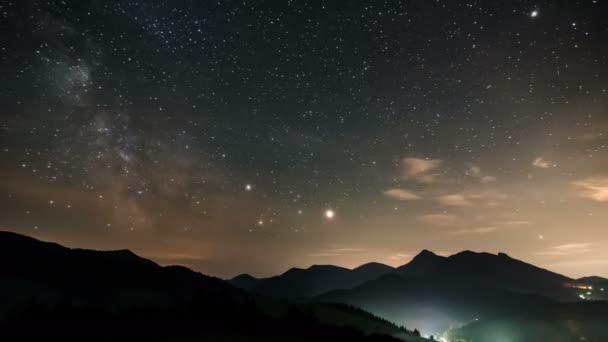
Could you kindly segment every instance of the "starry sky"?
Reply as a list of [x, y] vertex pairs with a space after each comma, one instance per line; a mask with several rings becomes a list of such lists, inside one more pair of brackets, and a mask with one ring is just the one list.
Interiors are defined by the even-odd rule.
[[501, 252], [571, 276], [608, 275], [608, 37], [607, 4], [603, 0], [501, 1], [457, 1], [439, 0], [385, 1], [255, 0], [227, 1], [28, 0], [0, 2], [0, 228], [71, 246], [98, 249], [128, 249], [163, 264], [181, 264], [211, 275], [227, 277], [246, 272], [265, 277], [298, 265], [331, 264], [352, 267], [371, 261], [400, 266], [424, 248], [446, 255], [463, 250]]

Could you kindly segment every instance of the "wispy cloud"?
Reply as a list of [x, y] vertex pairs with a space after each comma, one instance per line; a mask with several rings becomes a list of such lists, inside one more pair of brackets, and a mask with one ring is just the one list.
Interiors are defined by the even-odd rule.
[[548, 249], [535, 254], [541, 255], [552, 256], [566, 256], [574, 254], [578, 254], [585, 253], [589, 251], [592, 243], [567, 243], [569, 244], [564, 244], [551, 247]]
[[498, 231], [498, 227], [491, 226], [489, 227], [482, 227], [469, 229], [459, 230], [451, 232], [449, 232], [449, 234], [454, 235], [473, 235], [486, 234]]
[[484, 184], [492, 183], [496, 181], [497, 181], [497, 177], [493, 176], [484, 176], [480, 178], [480, 182]]
[[456, 220], [456, 216], [449, 214], [428, 214], [426, 215], [422, 215], [415, 218], [419, 221], [435, 225], [448, 225], [452, 223]]
[[552, 267], [559, 267], [568, 266], [572, 267], [572, 266], [576, 267], [591, 266], [603, 266], [608, 265], [608, 259], [590, 259], [584, 258], [586, 259], [578, 260], [568, 260], [550, 264], [549, 266]]
[[479, 178], [482, 175], [480, 166], [475, 165], [471, 165], [468, 170], [467, 173], [469, 175], [473, 177]]
[[552, 162], [541, 157], [537, 157], [539, 158], [534, 159], [532, 163], [533, 166], [538, 168], [547, 169], [551, 167], [555, 167], [556, 165]]
[[413, 255], [405, 253], [394, 253], [396, 254], [389, 255], [387, 258], [387, 259], [395, 261], [409, 260], [410, 259], [414, 256]]
[[438, 175], [436, 171], [440, 168], [442, 164], [442, 160], [436, 159], [407, 158], [406, 158], [402, 160], [403, 175], [402, 175], [404, 179], [414, 180], [423, 183], [433, 183], [436, 179]]
[[385, 190], [383, 193], [385, 196], [404, 201], [409, 200], [418, 200], [422, 198], [413, 192], [407, 189], [399, 188], [393, 188], [391, 189]]
[[592, 244], [589, 243], [571, 243], [567, 244], [564, 244], [556, 246], [553, 247], [554, 250], [565, 251], [581, 250], [586, 249]]
[[579, 189], [579, 195], [582, 197], [601, 202], [608, 202], [608, 177], [593, 177], [574, 182], [573, 184]]
[[437, 197], [437, 200], [440, 204], [448, 206], [472, 206], [473, 204], [472, 202], [468, 201], [464, 195], [462, 194], [447, 194], [449, 195], [445, 195]]
[[497, 179], [497, 177], [485, 174], [479, 166], [475, 165], [471, 165], [467, 171], [464, 173], [467, 175], [474, 178], [478, 179], [480, 183], [485, 184], [495, 182]]
[[518, 220], [520, 221], [508, 221], [502, 223], [505, 225], [528, 225], [532, 224], [528, 221], [522, 220]]
[[451, 206], [470, 207], [478, 205], [498, 206], [502, 200], [503, 200], [509, 197], [505, 194], [497, 191], [487, 189], [479, 191], [454, 193], [442, 195], [435, 198], [438, 203], [445, 206]]

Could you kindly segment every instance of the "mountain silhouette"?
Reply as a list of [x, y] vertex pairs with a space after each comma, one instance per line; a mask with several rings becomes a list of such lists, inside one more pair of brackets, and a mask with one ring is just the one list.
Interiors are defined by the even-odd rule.
[[448, 257], [439, 256], [425, 250], [418, 255], [409, 263], [397, 269], [400, 274], [409, 277], [423, 278], [428, 281], [453, 280], [459, 283], [478, 286], [500, 288], [516, 292], [540, 294], [560, 300], [576, 300], [577, 296], [568, 286], [579, 285], [579, 281], [535, 266], [510, 257], [504, 253], [493, 254], [464, 251]]
[[300, 299], [313, 297], [332, 290], [352, 288], [371, 280], [375, 279], [384, 274], [390, 273], [396, 270], [388, 265], [377, 263], [369, 263], [351, 270], [346, 268], [329, 265], [314, 265], [306, 269], [297, 268], [293, 268], [278, 276], [252, 281], [253, 277], [246, 275], [240, 275], [228, 281], [235, 286], [250, 290], [256, 293], [276, 297], [290, 299]]
[[229, 340], [242, 338], [246, 340], [251, 336], [281, 336], [281, 340], [315, 341], [319, 340], [396, 341], [395, 336], [404, 341], [426, 341], [406, 330], [359, 309], [344, 305], [324, 304], [291, 305], [266, 297], [262, 298], [237, 288], [220, 279], [207, 276], [180, 266], [162, 266], [136, 255], [129, 250], [101, 251], [67, 248], [54, 243], [45, 242], [14, 233], [0, 231], [0, 327], [0, 337], [60, 337], [93, 340], [113, 340], [128, 337], [161, 340], [181, 338], [218, 336], [218, 340], [227, 340], [220, 336], [230, 336]]
[[346, 303], [359, 307], [396, 322], [402, 322], [436, 334], [444, 331], [452, 326], [464, 325], [482, 318], [487, 319], [495, 317], [510, 317], [526, 311], [544, 312], [541, 308], [554, 308], [562, 302], [578, 301], [584, 282], [561, 275], [512, 258], [503, 253], [495, 254], [465, 251], [447, 257], [439, 256], [425, 249], [407, 264], [397, 268], [395, 272], [390, 273], [351, 289], [336, 290], [317, 297], [318, 301]]
[[423, 250], [411, 260], [408, 264], [401, 266], [397, 268], [397, 272], [403, 275], [416, 276], [425, 276], [429, 275], [434, 274], [446, 263], [446, 258], [439, 256], [428, 250]]
[[388, 274], [394, 273], [407, 278], [423, 280], [430, 283], [447, 281], [453, 281], [470, 286], [498, 288], [514, 292], [538, 294], [558, 300], [579, 300], [578, 293], [571, 289], [585, 283], [535, 266], [510, 257], [503, 253], [495, 254], [464, 251], [448, 257], [440, 256], [428, 250], [423, 250], [408, 263], [397, 268], [378, 263], [371, 263], [352, 269], [329, 265], [314, 265], [306, 269], [293, 268], [280, 275], [268, 278], [258, 279], [248, 275], [240, 275], [228, 281], [233, 285], [260, 294], [293, 300], [314, 297], [333, 290], [350, 289]]
[[229, 280], [228, 282], [234, 286], [245, 290], [249, 290], [253, 288], [258, 285], [261, 281], [261, 280], [252, 276], [248, 274], [241, 274]]
[[587, 277], [579, 278], [578, 281], [579, 282], [583, 284], [596, 285], [605, 284], [603, 285], [608, 284], [608, 279], [596, 276], [589, 276]]

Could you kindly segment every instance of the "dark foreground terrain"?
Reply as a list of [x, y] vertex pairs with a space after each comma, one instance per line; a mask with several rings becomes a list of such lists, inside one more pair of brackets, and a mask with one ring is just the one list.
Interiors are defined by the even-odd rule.
[[8, 232], [0, 232], [0, 257], [2, 261], [0, 289], [0, 336], [10, 338], [59, 337], [89, 340], [114, 340], [128, 338], [145, 338], [149, 340], [210, 341], [429, 341], [423, 336], [434, 335], [437, 340], [467, 342], [608, 341], [608, 303], [604, 301], [606, 279], [595, 277], [573, 279], [530, 265], [502, 254], [463, 252], [450, 257], [441, 257], [425, 251], [404, 266], [397, 268], [373, 263], [351, 270], [334, 266], [314, 266], [308, 269], [293, 269], [279, 276], [263, 279], [243, 275], [229, 281], [209, 277], [180, 266], [162, 267], [129, 251], [98, 251], [73, 249]]
[[0, 289], [0, 335], [8, 338], [47, 337], [80, 338], [86, 340], [115, 340], [129, 337], [155, 340], [212, 341], [255, 340], [331, 341], [336, 340], [363, 341], [412, 341], [423, 340], [406, 330], [361, 310], [344, 305], [316, 304], [292, 305], [280, 300], [250, 294], [219, 279], [206, 276], [178, 266], [162, 267], [125, 250], [104, 252], [66, 248], [56, 244], [44, 242], [9, 232], [0, 232], [0, 259], [2, 263]]

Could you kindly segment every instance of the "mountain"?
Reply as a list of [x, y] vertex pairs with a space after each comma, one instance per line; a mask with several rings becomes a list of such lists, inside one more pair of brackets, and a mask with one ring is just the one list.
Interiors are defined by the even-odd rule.
[[238, 287], [244, 288], [258, 294], [294, 300], [312, 297], [330, 291], [337, 289], [346, 289], [354, 287], [385, 274], [396, 271], [393, 267], [378, 263], [369, 263], [351, 270], [346, 268], [329, 265], [314, 265], [306, 269], [297, 268], [293, 268], [278, 276], [262, 279], [253, 280], [245, 275], [240, 275], [228, 281]]
[[582, 284], [582, 286], [579, 285], [577, 289], [579, 292], [579, 297], [584, 298], [588, 300], [599, 300], [608, 301], [608, 279], [596, 276], [592, 276], [588, 277], [585, 277], [578, 279], [579, 284]]
[[505, 254], [478, 253], [466, 251], [447, 257], [439, 256], [425, 249], [407, 264], [397, 268], [395, 272], [389, 273], [350, 289], [336, 290], [318, 296], [315, 300], [322, 302], [345, 303], [359, 307], [395, 322], [403, 322], [407, 325], [415, 326], [426, 332], [440, 334], [450, 327], [463, 325], [481, 319], [496, 317], [508, 317], [522, 311], [554, 305], [560, 301], [577, 301], [581, 291], [579, 281], [561, 275], [512, 258]]
[[527, 307], [549, 304], [554, 301], [538, 295], [514, 293], [503, 289], [491, 288], [461, 284], [456, 281], [432, 281], [404, 277], [396, 274], [389, 274], [349, 290], [336, 290], [317, 297], [314, 301], [333, 303], [344, 303], [358, 307], [394, 322], [399, 322], [409, 326], [414, 326], [425, 332], [436, 335], [441, 333], [451, 326], [465, 324], [481, 317], [491, 317], [498, 314], [506, 314], [520, 310]]
[[321, 340], [390, 341], [424, 341], [408, 331], [361, 310], [342, 305], [309, 304], [296, 306], [266, 297], [259, 297], [236, 288], [222, 280], [204, 275], [179, 266], [162, 267], [127, 250], [103, 251], [72, 249], [13, 233], [0, 231], [0, 337], [56, 337], [109, 340], [120, 339], [127, 337], [166, 340], [203, 337], [207, 340], [251, 340], [253, 335], [262, 340], [279, 335], [281, 340], [314, 341]]
[[401, 266], [397, 268], [397, 272], [403, 275], [410, 276], [426, 276], [438, 273], [441, 270], [442, 266], [446, 264], [447, 258], [439, 256], [428, 250], [423, 250], [411, 260], [408, 264]]
[[244, 289], [245, 290], [249, 290], [253, 288], [258, 285], [261, 281], [261, 280], [252, 276], [248, 274], [241, 274], [227, 281], [229, 282], [229, 283], [238, 288]]
[[496, 255], [488, 253], [478, 253], [470, 251], [464, 251], [448, 257], [439, 256], [424, 250], [409, 263], [396, 269], [398, 273], [407, 277], [423, 278], [428, 281], [454, 281], [471, 286], [494, 287], [522, 293], [532, 293], [539, 294], [560, 300], [577, 300], [577, 295], [570, 287], [578, 285], [579, 281], [535, 266], [510, 257], [506, 254], [500, 253]]
[[608, 284], [608, 279], [596, 276], [591, 276], [587, 277], [579, 278], [578, 281], [583, 284], [594, 285], [604, 284]]
[[375, 262], [371, 262], [366, 264], [365, 264], [353, 269], [353, 273], [357, 275], [357, 277], [364, 279], [374, 279], [382, 275], [394, 272], [395, 268], [381, 263]]

